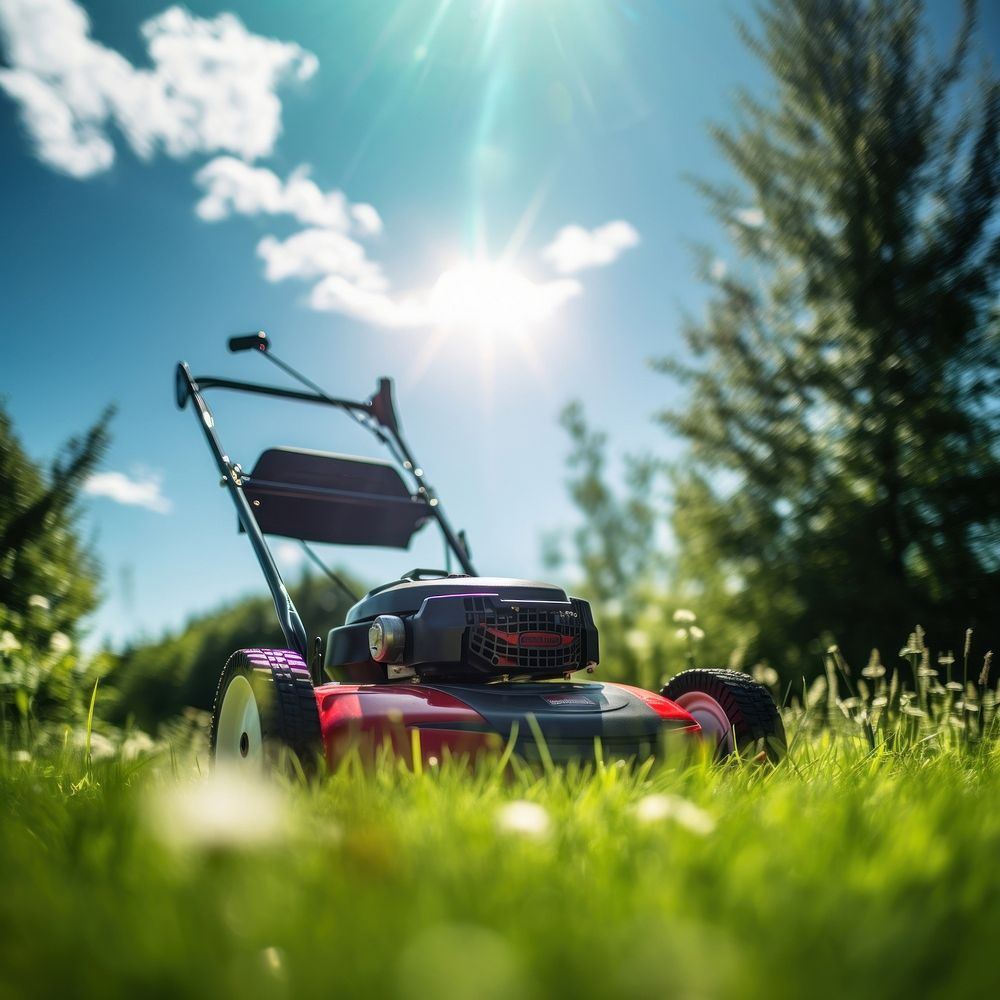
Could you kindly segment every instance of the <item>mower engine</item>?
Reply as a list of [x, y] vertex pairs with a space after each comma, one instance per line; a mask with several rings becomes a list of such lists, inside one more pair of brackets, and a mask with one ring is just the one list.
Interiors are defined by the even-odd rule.
[[569, 597], [560, 587], [533, 581], [451, 575], [428, 580], [425, 571], [415, 570], [403, 579], [371, 591], [349, 611], [344, 625], [330, 631], [324, 661], [328, 674], [350, 683], [372, 684], [408, 678], [440, 682], [476, 683], [501, 679], [526, 680], [564, 678], [577, 671], [594, 668], [599, 661], [598, 636], [588, 601]]

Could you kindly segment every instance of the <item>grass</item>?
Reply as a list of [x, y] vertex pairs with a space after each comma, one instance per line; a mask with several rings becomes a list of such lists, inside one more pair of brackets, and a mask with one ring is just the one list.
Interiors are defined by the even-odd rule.
[[38, 759], [7, 753], [0, 764], [0, 997], [63, 994], [81, 997], [328, 997], [479, 998], [984, 996], [1000, 982], [992, 949], [1000, 931], [1000, 751], [990, 739], [972, 745], [952, 736], [880, 739], [873, 751], [860, 730], [812, 730], [802, 715], [788, 724], [799, 733], [789, 758], [776, 768], [745, 763], [721, 768], [700, 760], [650, 767], [533, 771], [443, 766], [418, 773], [386, 761], [369, 774], [349, 766], [315, 784], [248, 785], [204, 778], [196, 758], [163, 753], [129, 762], [119, 756], [92, 762], [71, 749]]

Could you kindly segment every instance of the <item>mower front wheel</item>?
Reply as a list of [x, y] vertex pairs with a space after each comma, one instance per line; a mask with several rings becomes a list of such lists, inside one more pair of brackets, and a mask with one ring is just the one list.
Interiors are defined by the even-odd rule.
[[691, 714], [701, 726], [704, 738], [715, 746], [719, 759], [738, 753], [742, 756], [755, 756], [763, 752], [770, 761], [777, 763], [786, 753], [786, 739], [783, 723], [771, 693], [766, 688], [743, 673], [721, 669], [691, 669], [676, 675], [661, 689], [661, 694]]
[[314, 770], [322, 750], [321, 725], [311, 678], [307, 667], [299, 655], [288, 650], [246, 649], [231, 654], [221, 675], [215, 699], [210, 735], [210, 753], [214, 765], [248, 773], [259, 773], [285, 766], [293, 755], [305, 772]]

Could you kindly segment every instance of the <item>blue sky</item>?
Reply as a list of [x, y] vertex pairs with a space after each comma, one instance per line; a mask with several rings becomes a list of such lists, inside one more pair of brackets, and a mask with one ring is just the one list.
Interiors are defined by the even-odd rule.
[[[0, 0], [0, 280], [3, 308], [0, 390], [31, 455], [46, 457], [115, 401], [114, 444], [88, 497], [85, 525], [105, 570], [105, 601], [94, 622], [93, 640], [151, 636], [214, 604], [263, 587], [191, 415], [173, 408], [172, 368], [182, 358], [203, 373], [270, 379], [272, 369], [255, 356], [226, 354], [226, 336], [265, 328], [279, 354], [340, 395], [365, 398], [383, 373], [395, 377], [405, 432], [455, 524], [467, 528], [480, 572], [538, 576], [541, 536], [573, 523], [564, 485], [567, 442], [555, 419], [568, 400], [581, 398], [593, 423], [609, 431], [612, 450], [671, 452], [675, 447], [650, 419], [677, 391], [648, 367], [648, 358], [677, 350], [681, 311], [700, 309], [706, 293], [695, 277], [691, 244], [710, 241], [726, 261], [726, 244], [683, 176], [725, 177], [705, 125], [727, 119], [735, 86], [766, 94], [769, 82], [736, 37], [729, 4], [673, 0], [457, 0], [197, 3]], [[336, 414], [217, 396], [213, 403], [229, 454], [249, 467], [265, 445], [284, 444], [375, 454], [377, 447]], [[374, 583], [441, 559], [438, 537], [426, 530], [408, 554], [339, 549], [330, 558]], [[931, 5], [930, 21], [939, 39], [954, 30], [956, 3]], [[996, 55], [1000, 15], [988, 7], [980, 38]], [[288, 576], [300, 571], [287, 545], [278, 545]]]

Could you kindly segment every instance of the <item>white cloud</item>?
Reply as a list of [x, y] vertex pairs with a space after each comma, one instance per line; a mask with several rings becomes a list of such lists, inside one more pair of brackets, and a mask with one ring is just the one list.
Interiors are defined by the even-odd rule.
[[92, 39], [87, 14], [74, 0], [0, 0], [0, 31], [9, 68], [0, 68], [0, 87], [20, 106], [22, 118], [40, 159], [53, 168], [80, 179], [109, 169], [116, 153], [110, 137], [112, 129], [119, 131], [138, 155], [148, 160], [158, 151], [179, 159], [194, 153], [230, 152], [249, 160], [271, 153], [281, 129], [281, 104], [275, 89], [287, 79], [308, 80], [319, 66], [315, 56], [296, 45], [251, 34], [234, 14], [224, 13], [212, 19], [197, 18], [177, 5], [146, 21], [140, 29], [147, 46], [151, 68], [136, 68], [119, 53]]
[[[468, 331], [523, 332], [544, 322], [584, 289], [580, 281], [569, 277], [533, 280], [501, 262], [467, 261], [443, 271], [432, 284], [402, 294], [394, 290], [380, 263], [370, 258], [362, 240], [382, 234], [382, 220], [373, 205], [352, 204], [340, 190], [324, 191], [309, 177], [308, 167], [301, 166], [284, 180], [267, 168], [250, 165], [228, 156], [215, 158], [196, 173], [195, 181], [203, 192], [195, 213], [206, 222], [221, 221], [233, 215], [285, 215], [308, 225], [284, 239], [269, 234], [258, 241], [256, 254], [263, 260], [265, 277], [272, 282], [295, 279], [314, 283], [306, 300], [313, 310], [339, 313], [368, 324], [389, 329], [443, 328]], [[637, 231], [626, 222], [615, 221], [589, 232], [577, 226], [566, 226], [544, 253], [562, 274], [610, 263], [625, 249], [639, 242]]]
[[353, 228], [362, 236], [378, 235], [382, 229], [381, 219], [373, 206], [366, 204], [351, 204], [340, 190], [325, 192], [309, 177], [309, 167], [305, 165], [299, 167], [284, 181], [267, 168], [252, 166], [231, 156], [220, 156], [203, 166], [195, 176], [195, 182], [205, 191], [195, 210], [204, 221], [219, 221], [234, 214], [249, 215], [288, 215], [307, 225], [326, 228], [346, 233]]
[[257, 253], [265, 262], [265, 275], [269, 281], [276, 282], [289, 278], [310, 279], [339, 274], [367, 291], [382, 291], [388, 288], [388, 283], [379, 264], [369, 259], [363, 246], [352, 238], [334, 230], [311, 228], [297, 232], [283, 241], [271, 236], [266, 236], [258, 242]]
[[614, 262], [626, 250], [639, 244], [640, 238], [636, 229], [626, 221], [616, 220], [589, 231], [578, 225], [569, 225], [560, 229], [552, 243], [543, 249], [542, 256], [559, 274], [570, 274], [589, 268], [605, 266]]
[[341, 313], [370, 324], [391, 329], [419, 328], [431, 325], [432, 317], [426, 305], [425, 296], [420, 294], [397, 297], [392, 295], [386, 290], [379, 291], [360, 287], [340, 274], [333, 274], [328, 276], [315, 285], [309, 296], [309, 304], [315, 310]]
[[166, 514], [173, 508], [170, 500], [161, 494], [161, 480], [159, 476], [147, 473], [132, 479], [122, 472], [110, 471], [92, 474], [85, 483], [83, 488], [85, 493], [94, 496], [105, 497], [123, 505], [142, 507], [157, 513]]

